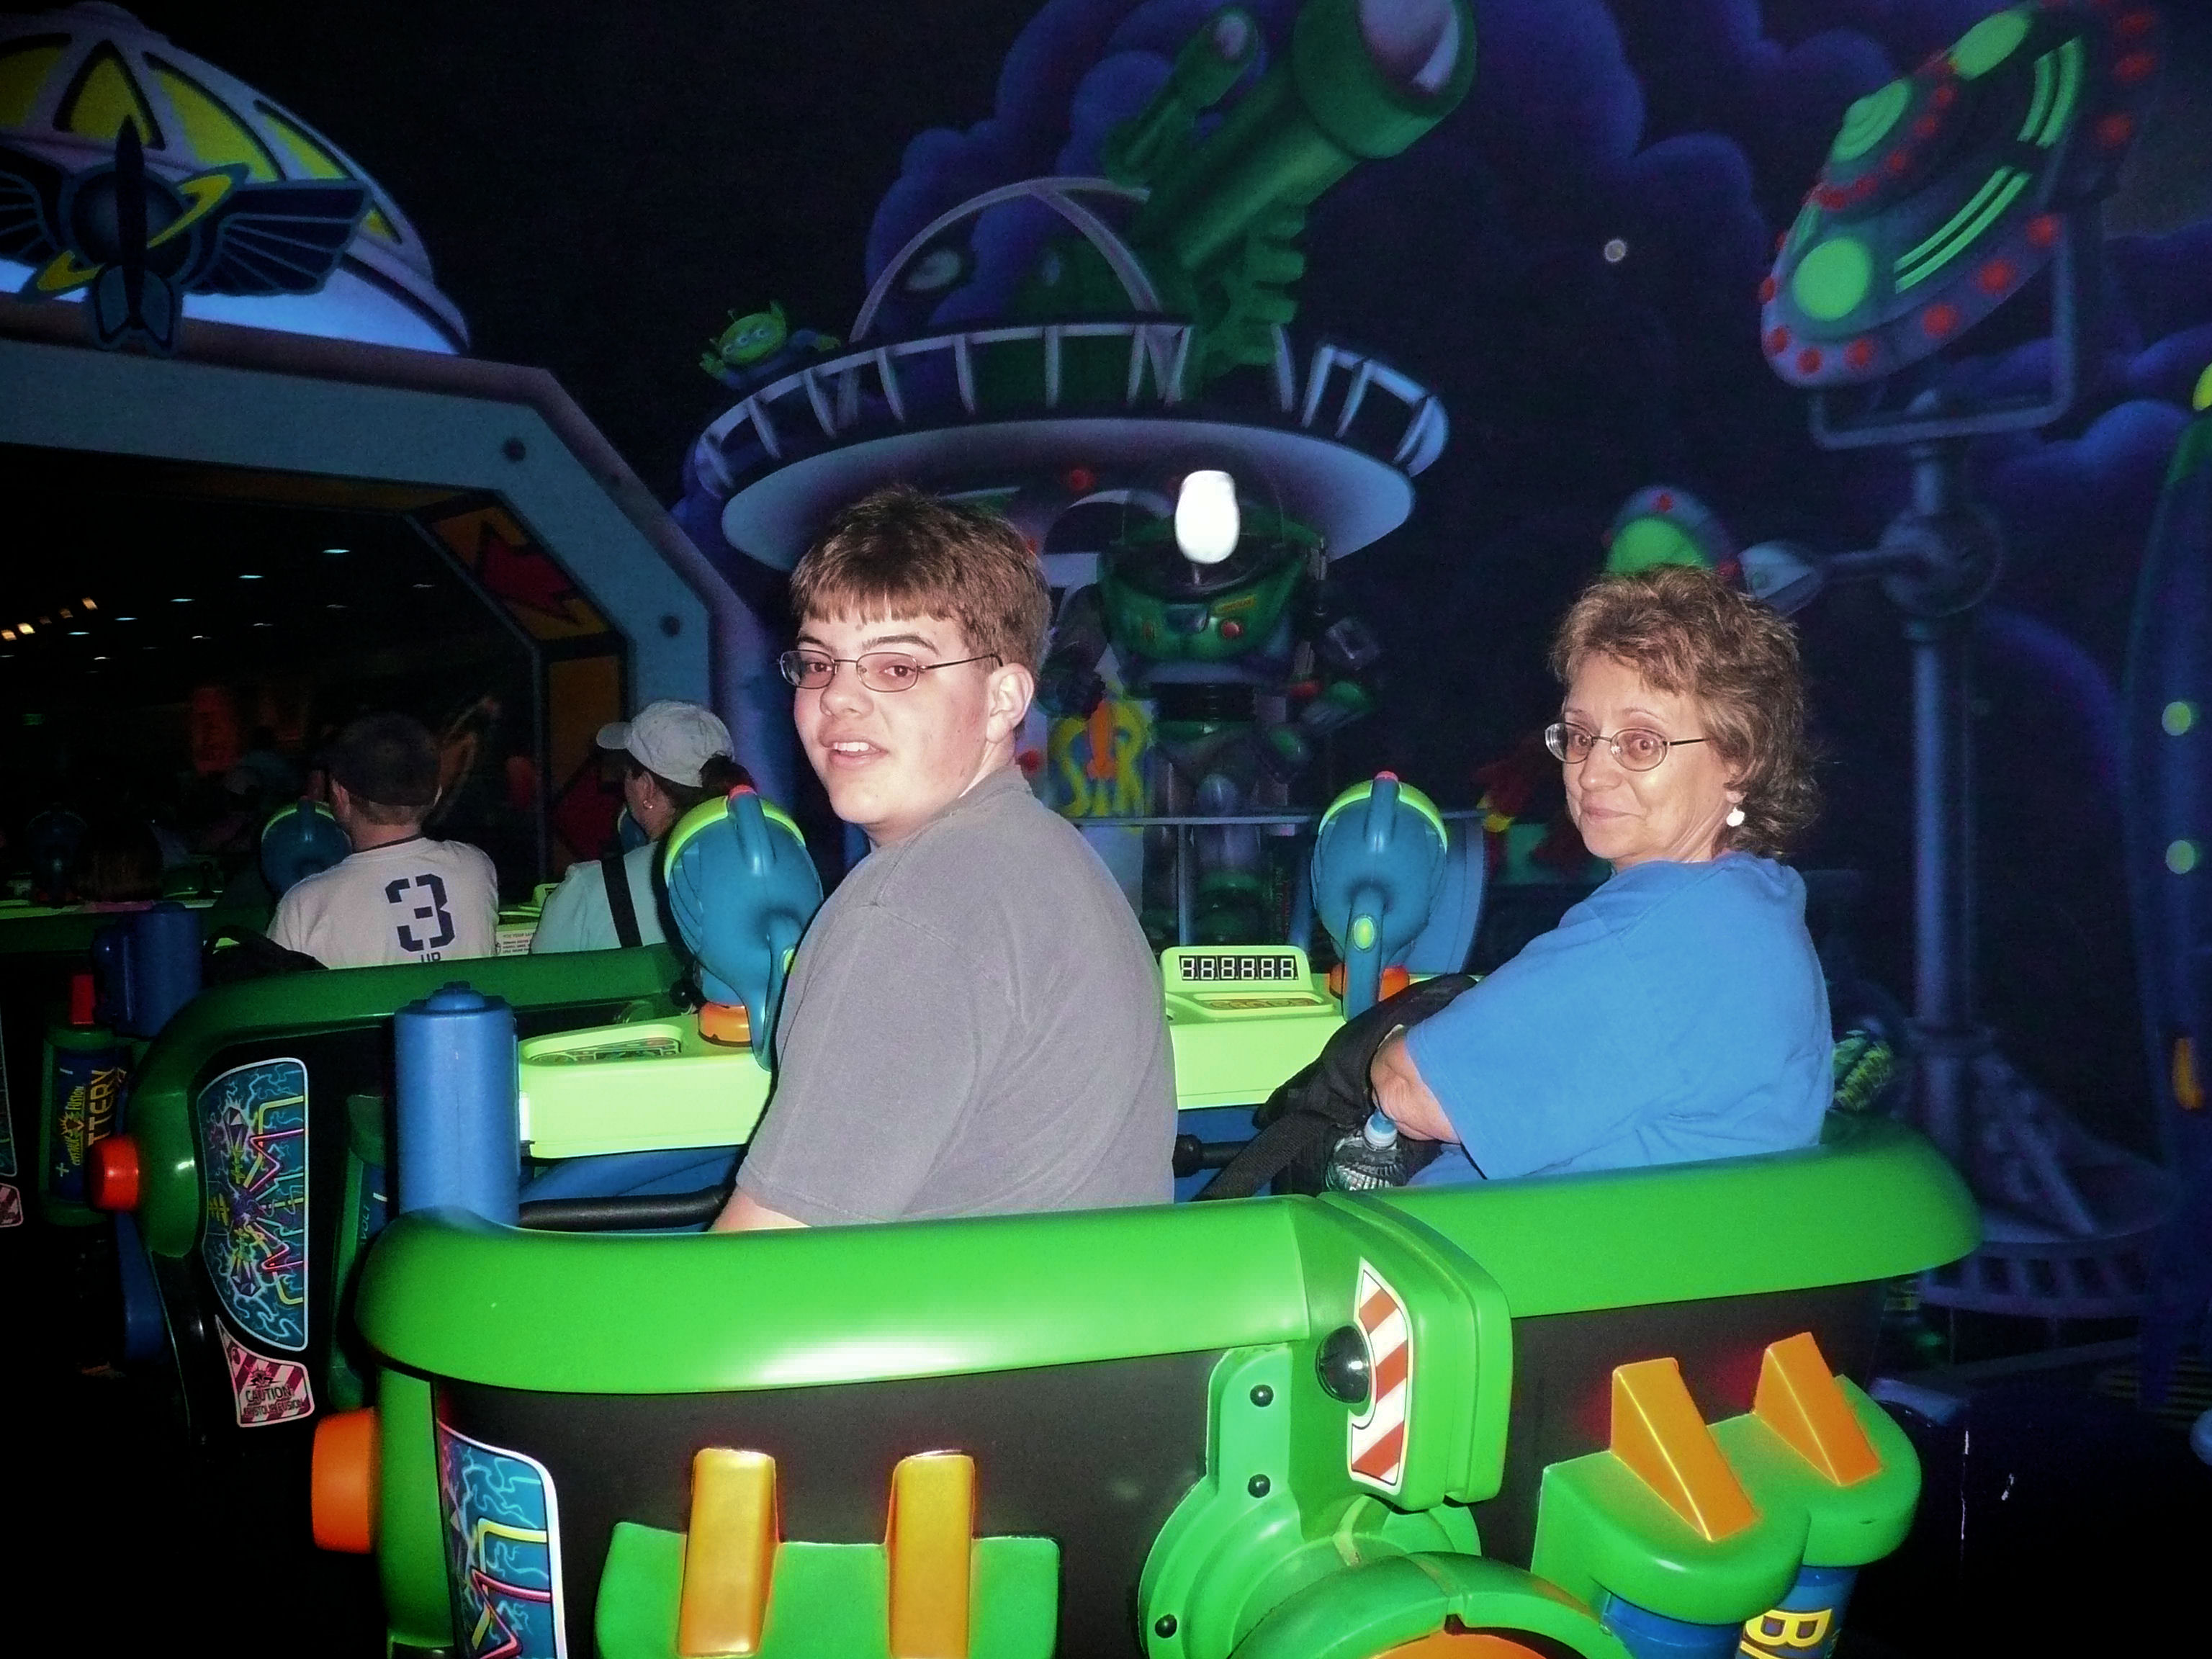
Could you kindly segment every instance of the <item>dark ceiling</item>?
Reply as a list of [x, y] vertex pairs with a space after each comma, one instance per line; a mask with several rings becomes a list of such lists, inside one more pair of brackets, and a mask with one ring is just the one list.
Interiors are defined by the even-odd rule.
[[181, 701], [195, 684], [279, 678], [323, 686], [409, 679], [481, 658], [503, 659], [519, 651], [504, 622], [477, 598], [447, 558], [398, 513], [294, 506], [228, 495], [246, 481], [216, 469], [0, 445], [0, 497], [9, 501], [18, 540], [0, 609], [0, 702], [26, 716], [60, 716], [81, 707], [118, 708]]

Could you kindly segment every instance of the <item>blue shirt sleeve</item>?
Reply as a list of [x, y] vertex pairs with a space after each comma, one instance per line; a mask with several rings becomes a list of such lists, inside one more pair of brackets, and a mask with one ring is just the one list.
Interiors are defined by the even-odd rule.
[[1585, 912], [1571, 917], [1407, 1036], [1408, 1051], [1423, 1079], [1446, 1109], [1468, 1156], [1485, 1176], [1498, 1180], [1528, 1174], [1563, 1163], [1621, 1133], [1650, 1105], [1652, 1062], [1665, 1054], [1651, 1006], [1611, 930]]
[[[1492, 1178], [1675, 1162], [1782, 1150], [1814, 1140], [1831, 1093], [1829, 1016], [1820, 964], [1804, 927], [1802, 881], [1784, 866], [1741, 854], [1691, 865], [1655, 861], [1619, 873], [1496, 973], [1408, 1035], [1408, 1054], [1451, 1121], [1474, 1167]], [[1423, 1171], [1422, 1181], [1466, 1179], [1473, 1171], [1454, 1153]]]

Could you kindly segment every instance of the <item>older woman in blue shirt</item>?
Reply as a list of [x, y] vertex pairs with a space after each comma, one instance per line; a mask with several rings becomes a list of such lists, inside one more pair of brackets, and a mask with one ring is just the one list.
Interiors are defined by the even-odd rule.
[[1781, 617], [1699, 569], [1662, 567], [1597, 582], [1571, 609], [1553, 643], [1553, 665], [1567, 690], [1546, 742], [1562, 764], [1569, 812], [1591, 854], [1612, 862], [1613, 877], [1516, 957], [1427, 1020], [1383, 1042], [1369, 1071], [1376, 1103], [1408, 1135], [1448, 1143], [1418, 1182], [1611, 1169], [1780, 1150], [1814, 1142], [1831, 1095], [1831, 1030], [1824, 981], [1804, 921], [1804, 884], [1777, 859], [1811, 817], [1814, 799], [1803, 733], [1803, 696], [1794, 636]]

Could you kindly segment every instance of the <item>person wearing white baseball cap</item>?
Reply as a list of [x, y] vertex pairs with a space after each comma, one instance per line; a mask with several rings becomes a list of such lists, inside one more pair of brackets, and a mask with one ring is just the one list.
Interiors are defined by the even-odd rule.
[[751, 781], [747, 772], [732, 758], [728, 728], [711, 709], [689, 701], [659, 700], [645, 706], [629, 720], [607, 723], [597, 734], [598, 747], [620, 757], [623, 767], [623, 792], [629, 816], [647, 837], [645, 844], [624, 853], [573, 865], [546, 902], [531, 946], [532, 953], [599, 950], [659, 942], [668, 936], [665, 896], [657, 876], [659, 845], [676, 823], [698, 803]]

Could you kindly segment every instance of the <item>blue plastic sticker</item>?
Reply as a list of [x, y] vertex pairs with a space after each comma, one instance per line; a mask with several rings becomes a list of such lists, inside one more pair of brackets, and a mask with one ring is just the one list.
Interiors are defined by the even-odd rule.
[[566, 1659], [565, 1620], [561, 1583], [557, 1501], [553, 1480], [543, 1464], [524, 1454], [492, 1447], [453, 1430], [441, 1421], [438, 1425], [438, 1468], [449, 1587], [462, 1659]]
[[289, 1058], [258, 1061], [223, 1073], [201, 1091], [197, 1109], [207, 1205], [201, 1247], [204, 1264], [225, 1310], [247, 1336], [282, 1351], [304, 1352], [308, 1333], [307, 1073], [302, 1061]]

